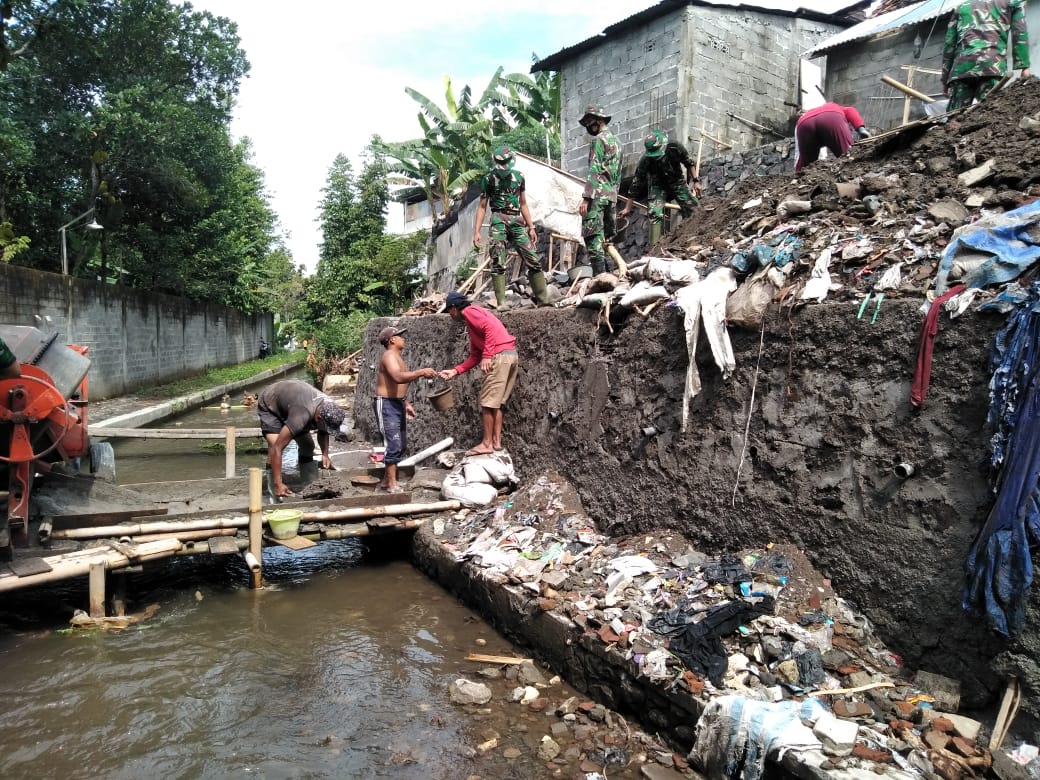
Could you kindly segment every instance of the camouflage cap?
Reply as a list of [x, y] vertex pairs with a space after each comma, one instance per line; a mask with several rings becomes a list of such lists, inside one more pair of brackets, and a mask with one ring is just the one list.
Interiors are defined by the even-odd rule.
[[512, 149], [507, 145], [500, 145], [493, 150], [493, 160], [496, 166], [500, 168], [512, 168], [515, 164], [515, 155]]
[[647, 157], [654, 158], [660, 157], [664, 154], [668, 141], [667, 135], [661, 129], [654, 129], [643, 139]]
[[594, 104], [590, 104], [587, 108], [584, 114], [579, 120], [580, 125], [587, 127], [590, 119], [595, 118], [602, 120], [604, 124], [609, 123], [612, 117], [604, 112], [601, 106]]

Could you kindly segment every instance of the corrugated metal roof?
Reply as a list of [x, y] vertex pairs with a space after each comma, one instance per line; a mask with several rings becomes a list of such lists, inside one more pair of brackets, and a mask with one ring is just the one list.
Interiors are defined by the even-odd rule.
[[935, 19], [944, 14], [952, 11], [960, 4], [961, 0], [925, 0], [921, 2], [870, 18], [823, 41], [807, 53], [807, 57], [814, 57], [845, 44], [869, 38], [888, 32], [892, 32], [914, 24]]
[[[843, 23], [843, 10], [830, 14], [807, 9], [787, 10], [742, 3], [737, 0], [662, 0], [656, 4], [606, 28], [602, 33], [563, 49], [535, 63], [531, 69], [531, 73], [558, 70], [560, 65], [582, 53], [597, 47], [607, 39], [612, 38], [655, 19], [690, 5], [731, 9], [735, 11], [751, 11], [789, 17], [798, 17], [835, 24]], [[848, 7], [858, 6], [860, 3], [850, 3]]]

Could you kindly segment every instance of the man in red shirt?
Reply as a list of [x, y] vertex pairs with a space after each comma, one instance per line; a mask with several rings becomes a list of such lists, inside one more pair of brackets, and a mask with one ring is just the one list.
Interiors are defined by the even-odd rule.
[[840, 157], [846, 153], [853, 143], [852, 128], [856, 129], [858, 135], [862, 138], [868, 137], [869, 133], [859, 112], [853, 107], [830, 102], [805, 112], [796, 122], [796, 138], [798, 150], [798, 158], [795, 171], [799, 172], [806, 165], [818, 160], [820, 151], [824, 147], [828, 148], [835, 157]]
[[484, 373], [481, 383], [480, 398], [482, 429], [482, 438], [480, 443], [468, 451], [467, 455], [489, 454], [504, 449], [502, 444], [503, 406], [508, 400], [514, 388], [518, 370], [518, 359], [514, 338], [498, 318], [485, 308], [472, 305], [465, 295], [454, 291], [448, 294], [445, 301], [446, 311], [454, 321], [466, 323], [470, 341], [470, 353], [466, 360], [453, 368], [437, 372], [443, 380], [448, 381], [478, 365]]

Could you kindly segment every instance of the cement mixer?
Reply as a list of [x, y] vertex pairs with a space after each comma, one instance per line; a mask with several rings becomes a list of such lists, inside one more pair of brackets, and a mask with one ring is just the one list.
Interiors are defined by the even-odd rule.
[[35, 327], [0, 325], [0, 336], [22, 364], [22, 376], [0, 380], [0, 496], [6, 497], [6, 511], [0, 506], [0, 560], [12, 560], [14, 547], [28, 546], [29, 503], [34, 476], [48, 472], [54, 464], [79, 458], [90, 453], [87, 429], [87, 375], [90, 364], [85, 346], [59, 344], [56, 334], [48, 336]]

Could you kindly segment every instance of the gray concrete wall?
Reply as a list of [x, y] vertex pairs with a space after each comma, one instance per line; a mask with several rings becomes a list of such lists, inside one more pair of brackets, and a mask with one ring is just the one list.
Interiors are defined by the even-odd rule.
[[0, 323], [34, 326], [47, 334], [56, 333], [61, 341], [88, 346], [91, 366], [88, 374], [91, 398], [100, 399], [257, 357], [260, 339], [273, 340], [273, 318], [272, 314], [247, 315], [231, 308], [17, 267], [0, 265]]
[[789, 135], [795, 112], [783, 102], [796, 102], [800, 55], [842, 28], [833, 25], [763, 12], [687, 6], [580, 54], [562, 65], [562, 127], [565, 169], [583, 178], [587, 171], [588, 137], [577, 121], [589, 103], [600, 103], [612, 117], [611, 129], [623, 144], [625, 176], [631, 175], [643, 151], [642, 138], [653, 126], [663, 128], [672, 138], [684, 141], [695, 154], [700, 128], [741, 150], [755, 147], [778, 137], [730, 117], [730, 113]]
[[[927, 69], [940, 70], [946, 22], [940, 19], [931, 33], [932, 22], [907, 28], [885, 38], [852, 43], [829, 52], [827, 58], [825, 93], [830, 100], [846, 105], [854, 105], [862, 114], [868, 126], [876, 130], [892, 129], [902, 123], [904, 102], [902, 93], [880, 81], [880, 75], [887, 75], [906, 84], [909, 72], [901, 67], [913, 65]], [[940, 75], [916, 72], [911, 85], [918, 90], [936, 97], [942, 97]], [[921, 101], [911, 99], [909, 120], [922, 118], [924, 114]], [[914, 40], [919, 33], [923, 46], [920, 58], [913, 58]]]
[[642, 139], [652, 124], [672, 128], [678, 109], [679, 73], [685, 35], [685, 10], [680, 10], [654, 20], [643, 27], [606, 41], [595, 49], [578, 55], [561, 67], [562, 99], [561, 128], [565, 170], [584, 177], [587, 171], [588, 136], [578, 122], [589, 103], [601, 104], [612, 117], [611, 129], [623, 144], [626, 173], [632, 173], [642, 152]]
[[839, 26], [761, 12], [695, 7], [689, 7], [691, 36], [693, 50], [692, 82], [686, 107], [688, 144], [696, 144], [702, 124], [710, 135], [732, 145], [735, 151], [745, 150], [776, 139], [777, 135], [757, 128], [737, 117], [777, 130], [783, 136], [792, 133], [795, 110], [783, 104], [798, 102], [799, 64], [802, 53], [840, 30]]

